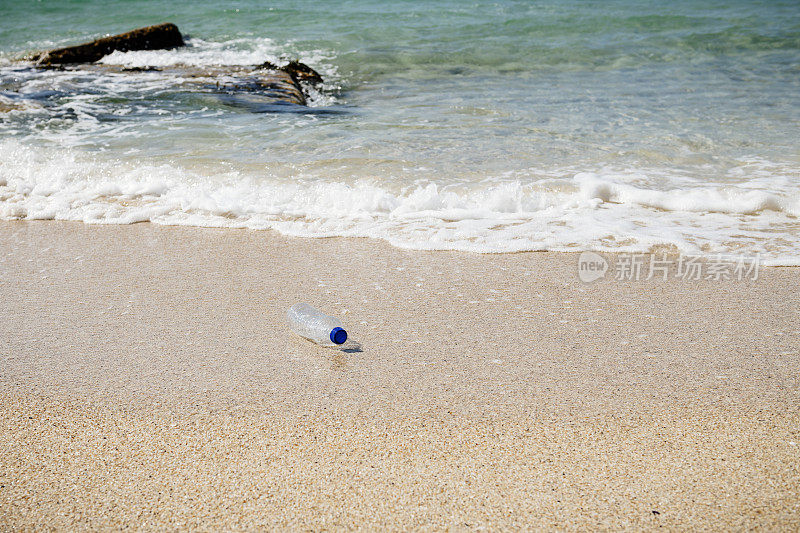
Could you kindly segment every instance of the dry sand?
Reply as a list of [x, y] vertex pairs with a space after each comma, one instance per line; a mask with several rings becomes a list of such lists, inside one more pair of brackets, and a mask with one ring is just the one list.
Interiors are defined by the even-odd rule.
[[[800, 309], [800, 269], [768, 268], [750, 281], [579, 281], [576, 254], [538, 253], [487, 255], [399, 250], [369, 239], [291, 239], [268, 232], [161, 227], [153, 225], [101, 226], [54, 222], [3, 222], [0, 233], [0, 530], [141, 528], [146, 529], [442, 529], [755, 528], [793, 530], [800, 528]], [[292, 336], [283, 324], [285, 308], [305, 300], [341, 317], [362, 347], [345, 352], [320, 348]]]

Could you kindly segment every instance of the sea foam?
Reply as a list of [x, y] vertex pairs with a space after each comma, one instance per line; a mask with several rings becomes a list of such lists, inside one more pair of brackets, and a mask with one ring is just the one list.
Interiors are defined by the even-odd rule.
[[288, 235], [311, 237], [372, 237], [403, 248], [499, 253], [539, 250], [573, 251], [582, 250], [641, 252], [667, 247], [688, 254], [760, 253], [767, 264], [796, 264], [800, 245], [800, 202], [790, 180], [766, 190], [760, 177], [727, 186], [684, 185], [684, 189], [647, 187], [647, 173], [614, 171], [580, 172], [558, 178], [498, 180], [444, 185], [422, 180], [403, 186], [391, 186], [376, 178], [328, 180], [298, 176], [293, 181], [239, 170], [211, 175], [172, 164], [150, 165], [132, 160], [107, 159], [72, 149], [35, 148], [15, 140], [0, 141], [0, 218], [73, 220], [101, 224], [128, 224], [147, 221], [160, 224], [269, 229]]

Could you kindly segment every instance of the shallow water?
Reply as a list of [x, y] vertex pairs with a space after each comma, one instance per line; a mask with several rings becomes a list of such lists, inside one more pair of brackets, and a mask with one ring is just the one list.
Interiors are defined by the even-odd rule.
[[[800, 263], [800, 7], [794, 2], [675, 2], [663, 7], [641, 0], [606, 2], [396, 2], [389, 6], [376, 1], [274, 3], [271, 8], [251, 0], [220, 5], [208, 1], [180, 7], [164, 2], [51, 2], [32, 4], [3, 2], [4, 21], [0, 25], [0, 218], [57, 218], [99, 223], [152, 222], [273, 229], [297, 236], [372, 236], [402, 247], [500, 252], [528, 250], [647, 250], [669, 244], [686, 253], [761, 253], [770, 263]], [[30, 52], [163, 21], [175, 22], [188, 37], [188, 47], [178, 51], [114, 53], [104, 63], [131, 66], [255, 64], [297, 57], [320, 71], [327, 80], [308, 108], [266, 109], [244, 98], [182, 90], [163, 72], [96, 74], [35, 70], [15, 60]]]

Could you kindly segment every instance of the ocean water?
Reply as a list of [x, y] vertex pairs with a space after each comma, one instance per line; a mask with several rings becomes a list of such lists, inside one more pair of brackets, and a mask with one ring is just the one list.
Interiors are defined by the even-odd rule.
[[[496, 253], [535, 250], [646, 251], [668, 249], [690, 254], [759, 253], [769, 264], [800, 264], [800, 5], [795, 1], [680, 1], [659, 3], [642, 0], [576, 1], [297, 1], [171, 2], [50, 0], [37, 2], [0, 2], [0, 219], [64, 219], [106, 224], [153, 223], [264, 229], [306, 237], [353, 236], [383, 239], [399, 247]], [[175, 22], [187, 37], [188, 47], [177, 51], [113, 53], [102, 62], [132, 67], [242, 65], [297, 58], [321, 72], [326, 80], [307, 108], [265, 109], [225, 95], [187, 91], [159, 71], [100, 74], [36, 70], [20, 59], [28, 53], [164, 21]]]

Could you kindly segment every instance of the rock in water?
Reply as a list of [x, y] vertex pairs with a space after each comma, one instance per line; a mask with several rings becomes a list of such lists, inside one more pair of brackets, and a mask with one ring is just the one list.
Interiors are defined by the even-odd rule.
[[[256, 66], [209, 66], [201, 68], [184, 65], [175, 65], [162, 68], [148, 67], [137, 67], [131, 68], [95, 63], [100, 59], [115, 51], [154, 50], [171, 49], [184, 46], [184, 40], [176, 25], [168, 23], [138, 29], [118, 35], [98, 39], [89, 43], [47, 51], [26, 59], [35, 61], [38, 68], [58, 66], [59, 70], [84, 71], [99, 74], [107, 72], [160, 72], [174, 80], [174, 85], [183, 89], [217, 94], [232, 105], [240, 105], [257, 112], [268, 112], [278, 110], [281, 104], [307, 105], [308, 88], [322, 83], [322, 77], [310, 67], [297, 61], [292, 61], [281, 67], [269, 62]], [[17, 106], [4, 101], [0, 102], [0, 111]]]
[[298, 82], [303, 82], [315, 86], [323, 83], [323, 79], [320, 74], [310, 67], [296, 60], [292, 61], [279, 69], [287, 73]]
[[84, 44], [47, 51], [33, 58], [41, 66], [76, 63], [89, 63], [94, 62], [115, 51], [122, 51], [171, 49], [184, 46], [184, 40], [177, 26], [171, 23], [162, 24], [136, 29], [129, 32], [102, 38]]
[[[59, 70], [70, 72], [82, 72], [98, 76], [127, 73], [132, 75], [148, 73], [170, 80], [173, 89], [178, 90], [220, 95], [226, 101], [233, 105], [242, 106], [257, 112], [276, 111], [275, 104], [287, 103], [305, 106], [307, 102], [304, 84], [287, 72], [278, 67], [268, 68], [238, 65], [228, 66], [208, 66], [200, 67], [185, 65], [177, 65], [155, 68], [129, 68], [99, 63], [71, 64], [59, 66]], [[0, 94], [0, 111], [4, 111], [6, 99]], [[9, 103], [8, 108], [17, 106]]]

